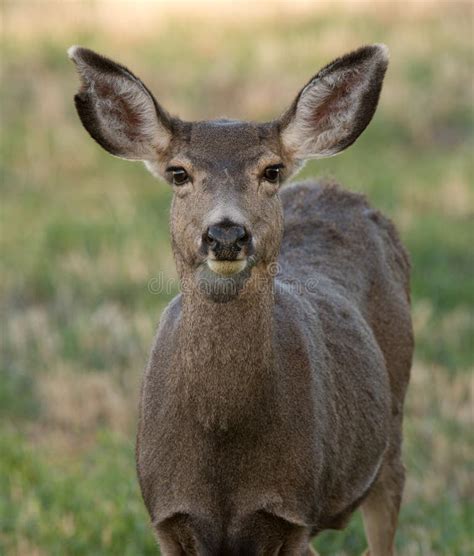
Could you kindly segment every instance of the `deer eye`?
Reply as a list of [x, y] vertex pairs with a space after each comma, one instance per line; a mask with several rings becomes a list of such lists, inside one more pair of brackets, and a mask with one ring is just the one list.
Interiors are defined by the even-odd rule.
[[269, 166], [264, 170], [263, 177], [266, 181], [267, 181], [271, 183], [277, 183], [279, 179], [280, 175], [280, 172], [283, 167], [282, 163], [275, 165]]
[[179, 186], [183, 185], [189, 181], [189, 176], [187, 172], [184, 168], [180, 167], [171, 167], [166, 170], [171, 176], [172, 181], [174, 185]]

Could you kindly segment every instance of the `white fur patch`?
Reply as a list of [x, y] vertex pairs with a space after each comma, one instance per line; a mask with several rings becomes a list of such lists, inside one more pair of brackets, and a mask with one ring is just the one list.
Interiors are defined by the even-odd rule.
[[230, 276], [239, 272], [245, 269], [247, 262], [245, 259], [240, 260], [226, 261], [216, 260], [212, 259], [208, 259], [207, 262], [208, 266], [211, 270], [217, 274], [224, 276]]
[[223, 221], [229, 221], [241, 226], [247, 226], [247, 220], [240, 209], [229, 200], [228, 202], [223, 201], [219, 202], [207, 215], [204, 223], [206, 227], [217, 224]]

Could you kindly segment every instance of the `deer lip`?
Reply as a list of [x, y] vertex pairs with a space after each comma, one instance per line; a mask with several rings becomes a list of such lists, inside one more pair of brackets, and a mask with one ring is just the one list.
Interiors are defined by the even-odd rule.
[[244, 270], [247, 265], [247, 259], [222, 260], [212, 259], [207, 259], [206, 263], [211, 271], [222, 276], [231, 276], [240, 272]]

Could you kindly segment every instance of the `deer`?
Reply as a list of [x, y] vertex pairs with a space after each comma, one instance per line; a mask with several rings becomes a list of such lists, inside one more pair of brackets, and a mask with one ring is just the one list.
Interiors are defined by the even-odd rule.
[[348, 191], [334, 181], [323, 180], [286, 184], [307, 160], [333, 156], [349, 147], [367, 127], [376, 110], [388, 61], [388, 48], [382, 44], [364, 46], [332, 61], [311, 78], [280, 117], [265, 123], [227, 119], [188, 122], [167, 113], [140, 79], [125, 67], [84, 47], [73, 46], [68, 51], [82, 82], [74, 101], [81, 122], [93, 139], [114, 156], [144, 163], [153, 175], [169, 183], [173, 190], [170, 214], [171, 245], [182, 290], [163, 311], [142, 383], [135, 458], [139, 484], [161, 554], [208, 556], [315, 555], [311, 540], [324, 529], [343, 529], [356, 509], [361, 508], [370, 556], [389, 556], [395, 554], [395, 536], [405, 477], [401, 446], [404, 397], [408, 386], [414, 344], [410, 311], [410, 260], [392, 221], [370, 205], [365, 196]]

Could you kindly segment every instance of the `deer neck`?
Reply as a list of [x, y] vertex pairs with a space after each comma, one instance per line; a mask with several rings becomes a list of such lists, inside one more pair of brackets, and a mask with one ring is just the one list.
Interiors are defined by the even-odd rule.
[[259, 276], [258, 287], [250, 286], [235, 299], [226, 303], [216, 303], [206, 298], [197, 290], [190, 290], [182, 294], [182, 309], [179, 334], [179, 366], [184, 399], [195, 416], [206, 428], [230, 429], [234, 423], [256, 418], [269, 396], [271, 387], [270, 380], [273, 357], [272, 350], [272, 312], [274, 301], [272, 276]]

